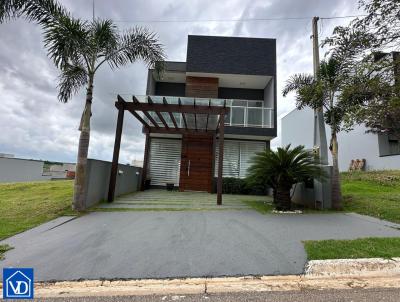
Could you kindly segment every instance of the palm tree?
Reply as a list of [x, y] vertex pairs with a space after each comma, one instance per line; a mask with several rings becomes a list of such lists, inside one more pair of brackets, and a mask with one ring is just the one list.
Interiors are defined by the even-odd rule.
[[305, 150], [303, 146], [297, 146], [291, 150], [289, 145], [282, 148], [278, 148], [277, 151], [267, 150], [257, 154], [251, 161], [251, 165], [248, 171], [248, 179], [251, 183], [271, 186], [274, 191], [274, 202], [279, 210], [290, 210], [291, 206], [291, 197], [290, 192], [294, 184], [305, 181], [311, 178], [323, 178], [325, 175], [323, 170], [319, 163], [318, 159], [310, 152]]
[[342, 130], [342, 123], [345, 116], [346, 109], [346, 105], [338, 99], [338, 93], [340, 92], [343, 81], [345, 77], [340, 60], [334, 57], [330, 57], [327, 61], [321, 61], [320, 68], [317, 78], [306, 74], [296, 74], [290, 77], [283, 90], [283, 97], [292, 91], [296, 91], [296, 105], [298, 109], [302, 109], [307, 106], [313, 109], [323, 108], [325, 123], [329, 125], [331, 129], [330, 147], [329, 148], [333, 159], [332, 182], [332, 207], [335, 209], [342, 209], [342, 198], [340, 182], [340, 178], [338, 164], [338, 144], [337, 133]]
[[88, 148], [89, 148], [91, 111], [95, 74], [103, 64], [107, 63], [112, 70], [141, 59], [149, 65], [154, 65], [157, 71], [161, 71], [164, 59], [163, 48], [153, 33], [144, 28], [138, 27], [132, 28], [123, 32], [119, 32], [115, 24], [110, 20], [95, 19], [91, 21], [87, 21], [74, 18], [70, 13], [55, 0], [0, 0], [0, 22], [12, 18], [21, 16], [42, 26], [44, 37], [44, 43], [49, 56], [60, 71], [58, 87], [59, 91], [58, 97], [61, 102], [66, 102], [83, 87], [86, 86], [86, 96], [84, 108], [79, 125], [80, 135], [78, 151], [74, 195], [73, 208], [79, 211], [85, 210], [85, 183]]

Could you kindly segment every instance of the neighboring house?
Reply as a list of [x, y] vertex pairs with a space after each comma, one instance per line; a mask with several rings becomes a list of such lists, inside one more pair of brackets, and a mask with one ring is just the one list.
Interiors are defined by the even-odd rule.
[[48, 171], [46, 171], [46, 175], [50, 175], [52, 179], [73, 179], [75, 176], [76, 164], [74, 163], [60, 163], [56, 164], [53, 164], [48, 167]]
[[[341, 132], [338, 134], [339, 154], [339, 171], [348, 171], [351, 160], [362, 159], [366, 160], [365, 170], [400, 169], [400, 143], [398, 139], [382, 134], [365, 133], [368, 129], [364, 125], [359, 125], [349, 132]], [[295, 109], [282, 118], [281, 122], [282, 132], [282, 146], [289, 144], [293, 146], [302, 145], [309, 149], [313, 149], [313, 134], [314, 120], [313, 110], [308, 108], [300, 110]], [[330, 127], [326, 125], [326, 134], [329, 147], [330, 131]], [[332, 165], [332, 159], [329, 152], [329, 161]]]
[[8, 155], [5, 157], [3, 153], [2, 156], [0, 154], [0, 182], [21, 182], [36, 181], [56, 179], [70, 179], [75, 177], [75, 164], [63, 163], [49, 166], [48, 164], [41, 160], [23, 159]]
[[51, 176], [47, 176], [43, 174], [44, 161], [36, 160], [25, 159], [5, 157], [0, 157], [0, 182], [21, 182], [30, 181], [49, 180]]
[[131, 165], [135, 167], [139, 167], [142, 168], [143, 166], [143, 160], [139, 160], [135, 159], [131, 162]]
[[[258, 152], [270, 147], [270, 140], [276, 137], [276, 39], [203, 36], [189, 35], [188, 40], [186, 62], [166, 62], [164, 74], [159, 78], [154, 69], [148, 69], [147, 96], [134, 96], [140, 102], [172, 104], [190, 105], [195, 108], [210, 106], [226, 106], [229, 112], [225, 115], [224, 136], [223, 177], [244, 178], [249, 165], [249, 160]], [[165, 186], [168, 182], [183, 190], [203, 191], [212, 192], [217, 177], [219, 136], [215, 130], [219, 127], [217, 116], [193, 113], [182, 114], [174, 112], [175, 121], [173, 124], [167, 112], [162, 112], [161, 117], [167, 121], [167, 129], [159, 129], [164, 127], [159, 113], [149, 112], [148, 116], [144, 116], [146, 122], [150, 124], [154, 121], [156, 128], [153, 132], [144, 126], [143, 131], [147, 136], [145, 149], [143, 177], [153, 186]], [[174, 127], [176, 121], [175, 129], [183, 129], [172, 135], [168, 128]]]

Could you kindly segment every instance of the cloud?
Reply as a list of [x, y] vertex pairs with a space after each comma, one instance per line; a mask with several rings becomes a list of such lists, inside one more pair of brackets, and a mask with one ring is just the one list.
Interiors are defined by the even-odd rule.
[[[75, 162], [79, 135], [77, 129], [84, 102], [84, 88], [65, 105], [57, 101], [57, 81], [58, 71], [47, 57], [43, 46], [40, 28], [21, 19], [0, 25], [0, 94], [1, 98], [0, 115], [0, 152], [11, 153], [23, 157]], [[135, 25], [131, 20], [167, 20], [265, 18], [344, 15], [357, 13], [356, 3], [343, 0], [322, 1], [318, 0], [301, 0], [297, 1], [283, 0], [214, 1], [208, 0], [186, 1], [163, 1], [95, 0], [95, 13], [97, 17], [114, 19], [122, 30]], [[312, 72], [312, 56], [310, 36], [311, 30], [311, 20], [240, 22], [221, 22], [139, 23], [155, 32], [164, 45], [169, 60], [184, 61], [186, 57], [187, 34], [264, 37], [277, 38], [278, 89], [278, 117], [281, 117], [294, 108], [293, 96], [283, 99], [280, 93], [285, 81], [291, 74], [299, 72]], [[117, 113], [114, 104], [117, 92], [128, 99], [131, 94], [145, 94], [147, 71], [144, 63], [138, 62], [130, 66], [117, 70], [110, 70], [106, 65], [100, 69], [95, 79], [91, 138], [89, 157], [111, 161]], [[144, 137], [141, 131], [141, 125], [128, 113], [125, 117], [120, 159], [123, 163], [143, 157]], [[62, 1], [73, 15], [80, 18], [92, 19], [91, 1], [77, 0]], [[345, 24], [347, 20], [323, 20], [320, 35], [328, 35], [336, 24]], [[273, 147], [279, 146], [280, 142], [279, 137], [271, 142]]]

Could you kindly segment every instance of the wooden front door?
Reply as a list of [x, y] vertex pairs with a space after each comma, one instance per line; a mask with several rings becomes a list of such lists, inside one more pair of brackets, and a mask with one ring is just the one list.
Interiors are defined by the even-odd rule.
[[191, 191], [205, 191], [211, 193], [212, 187], [213, 141], [213, 137], [210, 135], [184, 135], [182, 139], [182, 145], [180, 177], [180, 191], [190, 190]]

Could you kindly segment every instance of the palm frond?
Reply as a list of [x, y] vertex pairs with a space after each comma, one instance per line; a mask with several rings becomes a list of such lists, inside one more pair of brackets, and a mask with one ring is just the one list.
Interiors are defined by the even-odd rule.
[[304, 74], [295, 74], [290, 77], [286, 82], [285, 86], [282, 92], [283, 96], [287, 96], [290, 92], [296, 91], [306, 86], [310, 85], [314, 82], [314, 78], [312, 75]]
[[68, 64], [64, 65], [59, 76], [59, 80], [58, 89], [59, 89], [58, 98], [61, 102], [65, 103], [87, 83], [88, 79], [88, 75], [86, 70], [84, 66], [76, 62], [76, 64]]
[[13, 18], [19, 17], [23, 15], [29, 20], [37, 23], [43, 26], [46, 26], [58, 20], [58, 18], [65, 16], [69, 16], [69, 14], [62, 5], [57, 2], [59, 1], [53, 0], [0, 0], [0, 23]]
[[338, 81], [340, 75], [341, 65], [340, 61], [336, 58], [332, 56], [327, 60], [325, 60], [321, 61], [318, 75], [321, 80], [329, 84], [332, 90], [334, 87]]
[[[149, 32], [147, 29], [140, 27], [136, 27], [129, 30], [122, 34], [119, 39], [117, 49], [107, 54], [106, 59], [111, 68], [114, 68], [125, 65], [128, 63], [132, 63], [139, 59], [143, 60], [149, 66], [154, 65], [158, 62], [164, 61], [164, 57], [163, 46], [158, 41], [154, 33]], [[162, 65], [158, 64], [158, 65], [157, 69]]]
[[87, 56], [89, 47], [88, 46], [88, 26], [87, 22], [67, 16], [63, 16], [55, 23], [46, 26], [44, 34], [44, 42], [48, 51], [48, 55], [57, 67], [61, 68], [66, 64], [70, 64], [70, 60], [82, 60]]
[[89, 33], [90, 39], [89, 43], [91, 47], [90, 48], [95, 51], [98, 58], [106, 56], [109, 53], [116, 50], [118, 45], [118, 39], [119, 37], [116, 25], [112, 21], [108, 19], [104, 20], [100, 19], [96, 19], [90, 23], [89, 28]]

